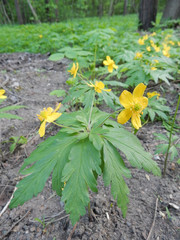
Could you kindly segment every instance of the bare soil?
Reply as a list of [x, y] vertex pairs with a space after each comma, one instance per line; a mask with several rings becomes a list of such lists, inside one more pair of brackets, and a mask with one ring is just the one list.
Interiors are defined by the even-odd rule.
[[[18, 172], [24, 160], [36, 147], [42, 140], [38, 137], [37, 132], [39, 125], [39, 121], [36, 115], [45, 107], [49, 106], [54, 107], [60, 100], [54, 96], [49, 96], [50, 92], [57, 89], [67, 89], [66, 81], [68, 78], [67, 72], [68, 60], [64, 59], [59, 62], [52, 62], [47, 60], [48, 56], [46, 55], [23, 53], [18, 53], [14, 54], [0, 54], [0, 87], [5, 89], [8, 97], [7, 101], [3, 101], [3, 106], [15, 104], [22, 104], [28, 107], [12, 112], [24, 118], [21, 120], [13, 120], [1, 119], [0, 124], [0, 139], [2, 152], [0, 158], [0, 213], [6, 205], [13, 193], [15, 186], [20, 179]], [[125, 180], [130, 189], [130, 193], [129, 197], [130, 201], [126, 219], [123, 218], [120, 210], [111, 195], [110, 188], [105, 188], [102, 179], [99, 177], [99, 190], [98, 194], [90, 193], [91, 202], [91, 206], [93, 213], [93, 219], [89, 220], [88, 215], [81, 217], [71, 239], [96, 240], [144, 240], [148, 239], [163, 240], [176, 240], [180, 239], [180, 220], [179, 216], [180, 210], [173, 207], [171, 203], [180, 206], [180, 190], [178, 170], [178, 164], [169, 163], [166, 177], [162, 178], [156, 177], [141, 170], [134, 169], [130, 166], [133, 178]], [[0, 239], [19, 240], [43, 239], [50, 240], [66, 240], [72, 231], [73, 227], [70, 222], [68, 216], [64, 211], [60, 198], [51, 189], [51, 178], [49, 178], [43, 191], [36, 197], [21, 206], [11, 210], [7, 208], [0, 218]], [[163, 169], [164, 157], [161, 155], [155, 155], [155, 147], [158, 143], [154, 138], [153, 132], [166, 132], [160, 121], [146, 125], [138, 132], [138, 136], [146, 150], [150, 152], [162, 170]], [[14, 153], [10, 154], [9, 149], [10, 143], [6, 142], [11, 136], [24, 136], [28, 138], [28, 144], [16, 149]], [[168, 104], [174, 108], [179, 87], [176, 83], [170, 87], [165, 87], [165, 93], [169, 100]], [[55, 126], [50, 126], [46, 132], [46, 136], [54, 135], [57, 130]], [[50, 224], [43, 227], [35, 218], [49, 220]], [[151, 237], [147, 238], [151, 229], [152, 231]], [[171, 215], [168, 218], [167, 207]], [[156, 90], [161, 90], [158, 86]]]

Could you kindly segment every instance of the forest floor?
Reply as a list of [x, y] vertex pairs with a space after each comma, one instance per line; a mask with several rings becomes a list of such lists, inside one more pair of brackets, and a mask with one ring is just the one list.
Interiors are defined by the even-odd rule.
[[[110, 188], [104, 187], [102, 178], [99, 178], [98, 185], [99, 190], [98, 194], [90, 193], [91, 207], [95, 217], [90, 221], [87, 214], [80, 218], [72, 238], [74, 240], [82, 239], [97, 240], [148, 240], [152, 239], [159, 240], [176, 240], [180, 239], [180, 209], [176, 209], [180, 204], [180, 190], [178, 170], [178, 165], [170, 163], [168, 165], [167, 174], [165, 178], [156, 177], [142, 170], [134, 169], [126, 163], [132, 172], [132, 178], [125, 180], [131, 192], [129, 196], [130, 201], [126, 218], [124, 219], [120, 210], [117, 206], [116, 202], [111, 195]], [[66, 81], [68, 78], [67, 72], [68, 60], [64, 59], [58, 62], [54, 62], [48, 61], [46, 55], [23, 53], [17, 53], [13, 54], [0, 54], [0, 84], [6, 91], [8, 98], [3, 102], [3, 106], [15, 104], [25, 105], [29, 108], [20, 109], [13, 112], [24, 118], [21, 120], [13, 120], [1, 119], [0, 126], [0, 142], [7, 140], [12, 136], [25, 136], [28, 140], [28, 144], [16, 149], [14, 153], [10, 154], [9, 149], [10, 143], [1, 143], [2, 153], [0, 157], [0, 213], [11, 197], [17, 183], [20, 179], [18, 172], [24, 160], [36, 147], [43, 140], [38, 137], [37, 131], [40, 125], [37, 116], [44, 107], [50, 106], [54, 108], [59, 99], [54, 96], [49, 96], [50, 92], [57, 89], [67, 89]], [[68, 215], [64, 212], [63, 205], [60, 201], [60, 197], [55, 194], [51, 188], [51, 178], [49, 178], [43, 191], [38, 196], [27, 202], [23, 205], [11, 210], [7, 208], [0, 218], [0, 239], [19, 240], [43, 239], [50, 240], [66, 240], [72, 231], [73, 227], [70, 222]], [[149, 123], [140, 130], [137, 135], [146, 150], [150, 152], [161, 169], [163, 169], [164, 156], [160, 155], [155, 155], [155, 147], [158, 143], [155, 139], [153, 133], [161, 133], [165, 132], [161, 122]], [[174, 94], [180, 90], [178, 84], [171, 84], [171, 87], [164, 86], [169, 105], [175, 109], [175, 104]], [[46, 131], [46, 137], [52, 135], [57, 132], [56, 126], [51, 125]], [[50, 224], [43, 227], [35, 218], [44, 219], [49, 220]], [[154, 90], [161, 91], [158, 85]], [[169, 217], [167, 213], [167, 207], [170, 213]], [[152, 229], [150, 238], [147, 237]]]

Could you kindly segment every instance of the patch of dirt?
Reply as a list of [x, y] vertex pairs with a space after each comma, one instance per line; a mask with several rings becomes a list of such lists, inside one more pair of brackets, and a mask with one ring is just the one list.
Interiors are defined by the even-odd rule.
[[[102, 179], [99, 177], [98, 194], [90, 193], [91, 207], [93, 212], [94, 218], [90, 221], [87, 214], [81, 218], [71, 239], [108, 240], [142, 240], [147, 239], [154, 219], [157, 198], [159, 198], [157, 206], [156, 217], [152, 234], [150, 239], [161, 240], [175, 240], [180, 239], [180, 227], [179, 210], [174, 208], [170, 203], [180, 206], [180, 191], [178, 171], [178, 165], [169, 164], [166, 177], [164, 179], [148, 174], [142, 170], [135, 169], [128, 165], [132, 173], [132, 178], [125, 181], [130, 189], [129, 201], [130, 200], [126, 219], [123, 218], [120, 210], [111, 195], [110, 188], [104, 187]], [[24, 53], [14, 54], [0, 54], [0, 85], [6, 90], [8, 98], [7, 101], [3, 102], [3, 106], [15, 104], [23, 104], [29, 108], [20, 109], [13, 112], [24, 118], [21, 120], [9, 120], [1, 119], [0, 124], [0, 142], [7, 140], [12, 136], [24, 136], [28, 138], [28, 144], [18, 149], [12, 154], [9, 153], [9, 143], [2, 144], [2, 153], [0, 157], [0, 213], [12, 195], [15, 186], [20, 179], [18, 172], [24, 160], [36, 147], [41, 140], [36, 134], [39, 126], [39, 121], [36, 114], [39, 114], [43, 107], [52, 106], [54, 109], [55, 103], [61, 101], [54, 96], [48, 96], [51, 91], [62, 88], [67, 90], [67, 86], [65, 83], [68, 78], [67, 72], [68, 60], [63, 60], [59, 62], [51, 62], [47, 60], [48, 56], [44, 55]], [[20, 240], [43, 239], [50, 240], [67, 239], [73, 228], [59, 198], [51, 189], [51, 178], [49, 178], [43, 191], [36, 197], [21, 206], [11, 210], [7, 209], [0, 218], [0, 239], [4, 239], [15, 240]], [[150, 152], [158, 163], [161, 169], [163, 169], [163, 156], [154, 155], [156, 142], [153, 133], [164, 131], [161, 123], [157, 122], [156, 123], [147, 125], [138, 132], [138, 136], [146, 150]], [[43, 219], [47, 219], [53, 223], [43, 227], [35, 218]], [[46, 131], [46, 135], [53, 135], [57, 131], [56, 127], [51, 126]], [[171, 103], [175, 100], [172, 93], [169, 97]], [[167, 215], [166, 207], [168, 207], [171, 218], [169, 219]], [[170, 87], [177, 93], [177, 85]]]

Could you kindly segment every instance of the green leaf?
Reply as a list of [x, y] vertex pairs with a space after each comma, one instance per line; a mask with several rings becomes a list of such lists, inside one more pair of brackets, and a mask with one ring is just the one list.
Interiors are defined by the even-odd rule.
[[180, 157], [177, 162], [179, 165], [180, 163]]
[[48, 95], [53, 96], [54, 95], [58, 97], [62, 97], [66, 96], [66, 91], [64, 90], [59, 89], [61, 90], [55, 90], [49, 93], [51, 94]]
[[103, 92], [101, 93], [106, 104], [114, 110], [115, 110], [115, 108], [114, 104], [112, 100], [112, 97], [108, 95], [105, 91], [101, 91]]
[[[24, 174], [30, 174], [22, 180], [17, 184], [17, 189], [12, 200], [10, 204], [10, 208], [17, 207], [15, 206], [21, 205], [28, 200], [30, 200], [33, 196], [37, 196], [38, 193], [41, 192], [54, 167], [53, 178], [53, 188], [59, 195], [61, 192], [61, 187], [64, 185], [61, 182], [62, 171], [68, 159], [68, 157], [71, 147], [77, 140], [74, 136], [71, 136], [65, 133], [59, 132], [56, 136], [48, 138], [47, 140], [40, 144], [38, 148], [26, 159], [23, 165], [20, 170]], [[24, 168], [31, 164], [34, 163], [32, 166], [27, 169]]]
[[149, 108], [148, 107], [148, 111], [151, 121], [153, 122], [155, 117], [155, 113], [154, 110], [153, 110]]
[[140, 169], [143, 168], [146, 172], [151, 172], [155, 175], [161, 176], [161, 172], [156, 162], [151, 159], [151, 155], [143, 149], [140, 142], [135, 135], [134, 135], [123, 128], [112, 128], [108, 133], [104, 134], [104, 137], [116, 147], [125, 154], [131, 165]]
[[158, 133], [154, 133], [154, 137], [155, 135], [157, 140], [162, 140], [168, 142], [169, 140], [164, 134]]
[[166, 154], [168, 148], [168, 144], [158, 144], [160, 145], [156, 146], [156, 150], [155, 153], [159, 153]]
[[100, 151], [103, 145], [103, 141], [101, 137], [102, 136], [100, 136], [96, 133], [90, 133], [89, 135], [89, 139], [93, 144], [96, 149]]
[[64, 54], [60, 53], [54, 53], [56, 54], [53, 54], [47, 59], [53, 61], [58, 61], [64, 58]]
[[16, 106], [12, 105], [13, 106], [3, 107], [5, 108], [0, 108], [0, 113], [3, 112], [11, 110], [14, 110], [22, 108], [27, 108], [27, 106], [21, 105], [17, 106], [16, 104]]
[[105, 140], [104, 141], [104, 148], [103, 146], [104, 152], [104, 164], [103, 177], [105, 185], [107, 187], [110, 183], [111, 185], [111, 192], [115, 200], [117, 199], [117, 203], [118, 205], [121, 209], [124, 217], [126, 216], [127, 208], [127, 206], [129, 202], [128, 198], [129, 190], [123, 178], [123, 175], [129, 178], [131, 177], [131, 173], [130, 173], [129, 169], [126, 168], [124, 163], [119, 153], [116, 149], [112, 144]]
[[119, 86], [125, 88], [129, 87], [128, 86], [128, 85], [119, 81], [104, 81], [102, 82], [106, 85], [115, 86]]
[[18, 119], [22, 120], [22, 118], [16, 115], [7, 113], [0, 113], [0, 118], [13, 119]]
[[99, 174], [101, 174], [100, 163], [101, 165], [100, 153], [94, 147], [90, 141], [87, 139], [79, 142], [72, 147], [69, 157], [69, 161], [66, 165], [63, 171], [63, 177], [62, 181], [67, 182], [62, 193], [62, 199], [65, 203], [65, 209], [67, 213], [70, 213], [70, 218], [73, 225], [78, 221], [79, 217], [86, 213], [85, 208], [89, 202], [88, 185], [92, 191], [97, 192], [97, 187], [96, 189], [97, 182], [95, 177], [93, 171], [95, 171]]
[[178, 155], [178, 152], [175, 146], [174, 145], [170, 147], [169, 151], [171, 154], [171, 158], [170, 158], [172, 162]]

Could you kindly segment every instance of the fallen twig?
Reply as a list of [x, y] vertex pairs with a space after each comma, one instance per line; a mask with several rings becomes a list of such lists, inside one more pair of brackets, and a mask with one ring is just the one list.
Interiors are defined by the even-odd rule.
[[3, 234], [3, 237], [0, 238], [0, 240], [4, 239], [4, 237], [6, 237], [18, 223], [21, 221], [30, 213], [31, 209], [27, 212], [26, 213], [23, 217], [13, 224], [13, 225], [8, 231], [4, 236]]
[[151, 236], [155, 223], [157, 212], [158, 200], [159, 200], [157, 197], [156, 202], [155, 210], [153, 222], [149, 233], [147, 239], [148, 240], [150, 240]]
[[71, 240], [72, 237], [75, 230], [77, 226], [78, 222], [74, 225], [74, 226], [67, 240]]
[[4, 212], [5, 212], [9, 205], [13, 197], [14, 193], [15, 192], [17, 188], [15, 186], [15, 188], [11, 197], [5, 206], [0, 213], [0, 218]]

